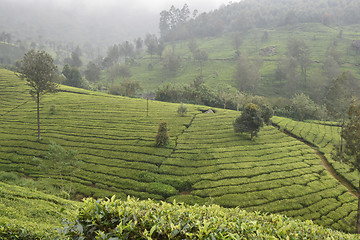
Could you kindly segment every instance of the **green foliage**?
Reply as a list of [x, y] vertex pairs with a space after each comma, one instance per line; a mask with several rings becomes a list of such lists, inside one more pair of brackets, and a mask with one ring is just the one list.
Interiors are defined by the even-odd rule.
[[58, 75], [57, 68], [52, 57], [44, 51], [37, 51], [31, 50], [25, 54], [23, 60], [21, 61], [20, 74], [19, 76], [27, 81], [27, 85], [30, 86], [30, 95], [33, 97], [37, 104], [37, 114], [38, 136], [38, 140], [41, 140], [40, 131], [40, 97], [47, 93], [53, 93], [57, 92], [58, 88], [58, 84], [54, 81]]
[[181, 60], [179, 56], [177, 56], [171, 48], [166, 48], [162, 54], [162, 56], [164, 68], [174, 74], [177, 72], [181, 65]]
[[[32, 156], [44, 157], [48, 150], [48, 143], [53, 140], [67, 150], [76, 148], [82, 161], [81, 168], [73, 178], [72, 198], [79, 200], [86, 196], [108, 197], [114, 194], [124, 199], [128, 195], [144, 199], [164, 200], [164, 196], [149, 191], [149, 183], [157, 182], [174, 187], [179, 193], [169, 198], [194, 203], [214, 203], [228, 207], [240, 207], [250, 211], [280, 213], [299, 219], [312, 219], [315, 223], [346, 231], [354, 231], [346, 222], [352, 222], [356, 212], [356, 198], [326, 172], [312, 149], [299, 141], [284, 134], [270, 126], [265, 126], [259, 133], [255, 142], [235, 135], [232, 124], [239, 112], [215, 108], [216, 114], [202, 114], [199, 110], [207, 107], [187, 104], [189, 112], [186, 116], [180, 118], [176, 111], [179, 105], [154, 101], [148, 101], [152, 113], [147, 116], [144, 108], [147, 100], [120, 97], [63, 86], [60, 93], [45, 98], [42, 106], [46, 109], [52, 104], [56, 104], [57, 111], [55, 115], [47, 115], [43, 122], [45, 139], [42, 143], [31, 138], [34, 109], [27, 109], [31, 97], [26, 94], [27, 88], [12, 72], [0, 69], [0, 99], [6, 99], [0, 106], [2, 125], [0, 129], [0, 166], [2, 170], [20, 174], [38, 180], [26, 183], [42, 190], [50, 189], [54, 194], [58, 194], [61, 182], [56, 171], [50, 177], [46, 171], [37, 167], [39, 163], [32, 160]], [[337, 127], [315, 123], [296, 122], [290, 119], [283, 119], [290, 129], [297, 128], [299, 132], [321, 144], [321, 151], [332, 150], [331, 141], [340, 139]], [[158, 148], [154, 146], [154, 137], [157, 131], [154, 127], [154, 122], [159, 122], [164, 120], [171, 124], [170, 134], [175, 137], [168, 147]], [[70, 185], [70, 176], [63, 176], [64, 184]], [[359, 179], [347, 173], [344, 167], [344, 175], [353, 177], [351, 181]], [[203, 86], [194, 83], [201, 92]], [[274, 116], [276, 123], [279, 118]]]
[[306, 95], [302, 93], [300, 94], [294, 94], [296, 95], [292, 98], [292, 102], [291, 109], [292, 109], [294, 118], [298, 120], [302, 121], [306, 119], [314, 119], [321, 120], [325, 119], [327, 114], [326, 109], [324, 106], [320, 106], [314, 103], [315, 102]]
[[53, 58], [49, 54], [44, 51], [37, 51], [31, 50], [25, 54], [23, 59], [21, 63], [20, 76], [22, 79], [26, 79], [27, 83], [31, 87], [30, 94], [35, 98], [36, 98], [49, 92], [57, 92], [58, 86], [54, 81], [54, 80], [57, 75], [57, 67], [55, 66]]
[[347, 110], [347, 106], [349, 106], [351, 101], [351, 88], [352, 84], [350, 84], [349, 79], [350, 78], [349, 73], [344, 72], [341, 76], [339, 76], [331, 82], [326, 94], [326, 107], [330, 115], [336, 119], [344, 119]]
[[[72, 180], [75, 174], [79, 169], [80, 160], [77, 157], [78, 152], [71, 150], [66, 150], [60, 145], [53, 142], [49, 145], [49, 149], [45, 156], [46, 161], [43, 161], [42, 166], [48, 173], [50, 175], [55, 172], [61, 180], [61, 191], [70, 195], [72, 188]], [[71, 183], [66, 188], [64, 181], [64, 176], [69, 176], [70, 178], [69, 182]]]
[[238, 208], [229, 209], [221, 207], [217, 205], [203, 206], [196, 205], [192, 206], [175, 203], [171, 204], [163, 202], [157, 203], [151, 200], [143, 201], [139, 201], [130, 197], [125, 201], [115, 200], [115, 195], [111, 199], [101, 200], [85, 199], [84, 204], [80, 209], [75, 222], [69, 223], [61, 232], [63, 236], [73, 239], [190, 239], [290, 239], [325, 239], [329, 238], [336, 239], [358, 239], [357, 235], [346, 234], [314, 225], [312, 221], [305, 221], [303, 222], [279, 215], [266, 214], [262, 214], [258, 212], [252, 213], [247, 212]]
[[76, 209], [81, 205], [77, 202], [73, 202], [39, 192], [31, 189], [10, 185], [0, 182], [0, 203], [1, 207], [0, 212], [0, 239], [53, 239], [56, 234], [55, 228], [61, 227], [61, 219], [64, 218], [72, 219], [76, 214]]
[[185, 104], [181, 103], [180, 107], [179, 105], [177, 112], [179, 112], [177, 113], [183, 116], [186, 115], [187, 111], [188, 113], [188, 109], [186, 105]]
[[[348, 113], [349, 120], [346, 123], [343, 130], [342, 135], [345, 141], [345, 154], [349, 157], [340, 159], [345, 161], [351, 166], [351, 170], [360, 172], [360, 104], [353, 103], [350, 107]], [[360, 184], [359, 187], [360, 189]]]
[[265, 124], [271, 124], [271, 118], [272, 118], [274, 114], [273, 110], [270, 106], [266, 105], [260, 105], [261, 112], [261, 116]]
[[0, 224], [0, 239], [13, 240], [24, 239], [31, 240], [46, 239], [50, 239], [50, 238], [49, 234], [44, 232], [38, 233], [35, 232], [31, 230], [29, 230], [18, 225], [10, 224], [3, 224], [5, 225]]
[[133, 97], [135, 96], [137, 92], [142, 90], [142, 88], [139, 82], [138, 81], [130, 80], [124, 80], [121, 84], [122, 91], [123, 93], [122, 95], [124, 96]]
[[84, 73], [86, 78], [89, 82], [95, 82], [99, 81], [100, 77], [100, 72], [101, 68], [96, 64], [90, 61], [87, 65], [87, 67]]
[[257, 134], [260, 130], [260, 127], [264, 126], [263, 125], [263, 120], [261, 116], [261, 112], [260, 108], [256, 105], [252, 103], [249, 103], [245, 108], [241, 115], [237, 118], [233, 124], [235, 133], [250, 133], [251, 139], [252, 141], [254, 136], [257, 136]]
[[15, 173], [11, 172], [0, 172], [0, 180], [1, 182], [5, 182], [10, 183], [8, 182], [13, 182], [13, 183], [18, 181], [19, 180], [19, 176]]
[[52, 116], [53, 115], [56, 113], [56, 105], [51, 105], [49, 109], [49, 112]]
[[83, 79], [81, 74], [78, 68], [76, 67], [70, 67], [67, 63], [64, 67], [62, 72], [66, 79], [63, 83], [63, 84], [74, 87], [88, 89], [88, 83]]
[[166, 145], [169, 143], [170, 137], [168, 131], [168, 129], [167, 122], [163, 121], [159, 124], [158, 132], [155, 138], [155, 145], [159, 147], [165, 146]]
[[244, 91], [252, 93], [254, 93], [260, 80], [260, 76], [259, 67], [255, 64], [250, 62], [247, 55], [241, 55], [238, 61], [234, 74], [234, 81], [236, 82], [236, 86], [239, 91]]
[[151, 182], [148, 187], [150, 192], [160, 195], [164, 196], [165, 198], [176, 195], [178, 192], [174, 187], [163, 183], [157, 182]]

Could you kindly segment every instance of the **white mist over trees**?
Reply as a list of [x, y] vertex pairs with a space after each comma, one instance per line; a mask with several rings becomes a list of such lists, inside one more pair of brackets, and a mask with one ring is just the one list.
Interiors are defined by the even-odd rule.
[[[51, 41], [73, 42], [76, 44], [91, 44], [96, 48], [101, 47], [104, 49], [115, 42], [119, 42], [127, 40], [131, 40], [139, 36], [144, 37], [145, 33], [159, 34], [158, 28], [160, 12], [165, 9], [170, 8], [172, 4], [177, 7], [184, 5], [184, 1], [171, 1], [167, 0], [157, 1], [136, 0], [132, 1], [100, 0], [81, 0], [77, 1], [63, 0], [1, 0], [0, 29], [0, 33], [3, 32], [9, 33], [18, 39], [30, 39], [34, 42]], [[200, 12], [209, 11], [217, 8], [222, 4], [227, 4], [227, 0], [218, 0], [206, 1], [204, 0], [189, 4], [192, 9], [199, 9]]]

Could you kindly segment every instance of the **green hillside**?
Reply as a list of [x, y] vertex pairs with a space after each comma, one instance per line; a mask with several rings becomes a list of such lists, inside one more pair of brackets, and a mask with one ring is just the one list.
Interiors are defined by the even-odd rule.
[[332, 155], [333, 155], [335, 148], [340, 146], [340, 135], [341, 129], [339, 123], [337, 122], [310, 121], [304, 122], [295, 121], [290, 119], [278, 117], [274, 117], [273, 121], [284, 130], [289, 132], [306, 141], [315, 145], [324, 155], [329, 163], [335, 170], [338, 174], [345, 178], [347, 182], [351, 184], [353, 189], [357, 192], [359, 181], [359, 175], [358, 171], [350, 171], [350, 166], [344, 163], [339, 162], [334, 160]]
[[17, 235], [17, 239], [40, 239], [45, 236], [54, 235], [56, 232], [56, 227], [61, 227], [61, 222], [63, 218], [72, 219], [76, 214], [80, 204], [76, 202], [65, 200], [61, 198], [45, 194], [41, 192], [7, 184], [0, 182], [0, 239], [15, 239], [10, 237]]
[[[79, 199], [85, 196], [102, 197], [116, 195], [124, 198], [128, 195], [144, 198], [171, 201], [175, 199], [189, 203], [214, 203], [229, 207], [238, 206], [247, 210], [279, 213], [302, 219], [312, 219], [318, 224], [352, 232], [352, 225], [356, 212], [356, 199], [326, 171], [318, 157], [311, 148], [297, 140], [284, 134], [273, 127], [267, 126], [261, 131], [255, 141], [250, 141], [248, 137], [234, 134], [232, 123], [239, 113], [235, 111], [215, 109], [216, 114], [204, 114], [201, 110], [207, 110], [204, 106], [188, 105], [189, 111], [187, 116], [182, 117], [177, 114], [178, 105], [153, 101], [149, 101], [149, 117], [146, 113], [146, 100], [125, 98], [65, 87], [57, 94], [44, 96], [41, 102], [41, 111], [42, 141], [36, 141], [36, 114], [35, 103], [31, 99], [24, 82], [18, 79], [14, 73], [6, 70], [1, 70], [0, 75], [1, 95], [0, 164], [2, 170], [17, 173], [34, 179], [42, 185], [60, 186], [59, 173], [44, 171], [33, 157], [44, 158], [52, 140], [67, 149], [76, 150], [81, 161], [80, 171], [76, 173], [73, 183], [72, 197]], [[167, 121], [170, 129], [170, 145], [162, 148], [155, 147], [154, 139], [159, 122], [163, 120]], [[71, 176], [63, 176], [68, 184], [71, 180]], [[49, 108], [55, 106], [55, 113], [51, 114]]]
[[[328, 56], [327, 49], [331, 46], [338, 52], [341, 59], [339, 71], [351, 71], [359, 79], [359, 74], [357, 66], [359, 62], [359, 56], [351, 47], [352, 41], [360, 38], [359, 25], [354, 25], [343, 27], [332, 27], [317, 23], [303, 23], [271, 28], [257, 28], [242, 32], [231, 32], [218, 36], [194, 39], [200, 49], [208, 53], [208, 60], [204, 62], [203, 73], [204, 79], [207, 84], [214, 88], [220, 84], [227, 84], [237, 87], [233, 76], [237, 65], [236, 50], [233, 43], [235, 34], [239, 34], [242, 43], [239, 48], [239, 53], [248, 55], [249, 59], [262, 62], [260, 70], [261, 78], [254, 92], [256, 94], [271, 97], [292, 97], [295, 92], [303, 91], [318, 101], [322, 101], [324, 89], [329, 85], [330, 80], [326, 78], [323, 67]], [[173, 43], [168, 43], [168, 47], [173, 46], [175, 54], [181, 58], [181, 67], [174, 74], [165, 69], [162, 61], [159, 57], [153, 56], [151, 61], [150, 55], [145, 54], [131, 65], [132, 79], [140, 82], [145, 91], [154, 91], [161, 85], [167, 83], [174, 83], [179, 85], [192, 82], [196, 75], [200, 75], [200, 63], [194, 60], [188, 46], [189, 40], [184, 40]], [[288, 82], [277, 78], [275, 73], [282, 59], [287, 56], [287, 45], [290, 38], [304, 41], [309, 48], [310, 63], [307, 72], [307, 83], [302, 87], [302, 80], [298, 78], [299, 89], [289, 89], [287, 87]], [[261, 54], [262, 50], [273, 46], [275, 51], [270, 54]], [[155, 67], [152, 71], [147, 68], [150, 63]], [[265, 33], [269, 37], [265, 40], [261, 40]], [[292, 77], [299, 78], [299, 76]]]

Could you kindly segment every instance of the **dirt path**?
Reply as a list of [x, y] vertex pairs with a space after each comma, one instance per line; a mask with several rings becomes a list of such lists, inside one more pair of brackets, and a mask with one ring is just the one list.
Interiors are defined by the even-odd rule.
[[351, 194], [358, 198], [359, 196], [356, 189], [355, 188], [351, 183], [342, 176], [337, 173], [335, 169], [331, 166], [326, 158], [323, 153], [319, 151], [317, 147], [314, 144], [307, 141], [302, 138], [299, 137], [288, 131], [284, 130], [280, 130], [280, 126], [277, 126], [279, 125], [273, 123], [273, 126], [287, 135], [300, 141], [304, 143], [313, 149], [316, 155], [321, 159], [322, 163], [322, 164], [329, 173], [341, 184], [346, 187]]
[[322, 164], [331, 175], [344, 186], [346, 187], [351, 194], [358, 198], [359, 194], [357, 193], [356, 189], [354, 189], [353, 185], [348, 182], [345, 178], [337, 174], [335, 170], [328, 162], [328, 161], [324, 155], [317, 149], [309, 145], [309, 146], [313, 148], [315, 152], [320, 158], [322, 162]]

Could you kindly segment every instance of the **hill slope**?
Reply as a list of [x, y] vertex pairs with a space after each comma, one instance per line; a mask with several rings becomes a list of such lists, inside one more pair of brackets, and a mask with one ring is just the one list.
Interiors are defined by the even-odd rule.
[[[149, 117], [146, 113], [146, 100], [118, 97], [66, 87], [62, 87], [62, 92], [52, 95], [45, 95], [41, 102], [42, 142], [36, 141], [36, 116], [35, 104], [31, 99], [24, 82], [20, 81], [12, 72], [0, 69], [0, 109], [2, 126], [0, 130], [0, 165], [3, 170], [16, 172], [40, 180], [46, 179], [48, 183], [59, 186], [59, 175], [55, 172], [45, 172], [32, 157], [44, 158], [51, 140], [66, 148], [76, 150], [82, 163], [73, 180], [74, 188], [72, 197], [79, 198], [86, 196], [104, 197], [115, 194], [123, 198], [130, 195], [142, 198], [177, 200], [192, 203], [215, 203], [229, 207], [238, 206], [245, 209], [285, 214], [302, 219], [311, 219], [320, 224], [347, 231], [353, 231], [351, 225], [356, 213], [356, 199], [325, 170], [318, 156], [306, 145], [269, 126], [264, 127], [255, 141], [249, 141], [249, 137], [233, 134], [232, 123], [239, 113], [234, 111], [217, 109], [215, 114], [203, 114], [200, 110], [208, 108], [189, 104], [189, 113], [183, 118], [176, 113], [178, 105], [153, 101], [149, 102]], [[163, 119], [169, 123], [171, 142], [166, 148], [155, 148], [154, 139], [158, 125]], [[55, 105], [56, 110], [53, 115], [49, 111], [50, 105]], [[64, 176], [65, 180], [70, 181], [71, 176]]]
[[[261, 77], [253, 91], [255, 94], [273, 98], [282, 97], [292, 98], [295, 93], [304, 92], [318, 102], [323, 101], [325, 89], [331, 82], [324, 67], [329, 55], [328, 50], [331, 46], [340, 57], [339, 66], [332, 67], [331, 71], [350, 71], [359, 79], [358, 65], [360, 56], [351, 47], [352, 41], [359, 39], [359, 26], [355, 25], [339, 27], [332, 27], [317, 23], [300, 23], [270, 28], [257, 28], [241, 32], [229, 32], [222, 35], [210, 37], [201, 37], [194, 39], [200, 49], [208, 53], [208, 60], [203, 63], [202, 72], [205, 82], [214, 89], [220, 84], [227, 84], [238, 88], [238, 84], [234, 77], [235, 70], [238, 62], [237, 51], [233, 44], [234, 36], [239, 36], [241, 43], [238, 51], [249, 58], [250, 63], [259, 65]], [[150, 55], [145, 55], [139, 59], [135, 59], [135, 63], [131, 67], [132, 79], [140, 82], [144, 89], [148, 91], [154, 91], [163, 84], [170, 83], [181, 85], [191, 83], [200, 72], [200, 62], [194, 60], [193, 55], [190, 51], [188, 45], [189, 41], [179, 41], [167, 44], [174, 46], [175, 54], [181, 58], [181, 67], [174, 73], [165, 69], [163, 60], [153, 56], [151, 61]], [[276, 75], [277, 66], [284, 65], [284, 60], [287, 55], [287, 45], [289, 39], [296, 39], [305, 43], [309, 49], [309, 63], [307, 71], [307, 82], [302, 81], [300, 66], [296, 66], [289, 79], [280, 79]], [[147, 69], [150, 63], [154, 66], [154, 70]], [[269, 53], [263, 53], [267, 49], [274, 49]], [[266, 40], [261, 39], [267, 34]]]

